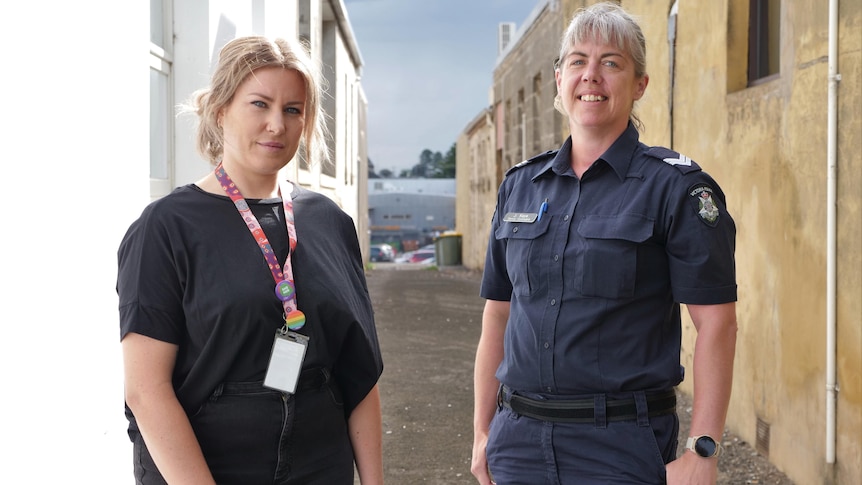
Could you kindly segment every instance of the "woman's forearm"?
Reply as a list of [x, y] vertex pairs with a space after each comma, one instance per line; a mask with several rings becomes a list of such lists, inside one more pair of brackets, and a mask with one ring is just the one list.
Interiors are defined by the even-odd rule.
[[380, 398], [378, 386], [376, 384], [368, 394], [357, 406], [352, 412], [348, 421], [348, 426], [356, 464], [361, 485], [383, 485], [382, 444], [382, 424]]

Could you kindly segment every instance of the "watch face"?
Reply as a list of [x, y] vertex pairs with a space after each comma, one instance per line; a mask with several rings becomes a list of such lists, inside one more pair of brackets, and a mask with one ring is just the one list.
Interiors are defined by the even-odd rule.
[[715, 441], [711, 438], [707, 436], [700, 436], [696, 441], [694, 445], [694, 449], [699, 456], [706, 457], [711, 457], [715, 454], [716, 450], [716, 445]]

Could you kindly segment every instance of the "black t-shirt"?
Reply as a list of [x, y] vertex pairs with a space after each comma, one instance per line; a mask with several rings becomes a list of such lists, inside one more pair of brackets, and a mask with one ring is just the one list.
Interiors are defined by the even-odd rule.
[[[282, 303], [275, 295], [275, 282], [263, 256], [230, 198], [205, 192], [189, 184], [150, 204], [130, 227], [118, 250], [118, 285], [121, 338], [131, 331], [180, 346], [173, 376], [176, 394], [187, 413], [194, 413], [220, 383], [263, 381], [276, 331], [284, 324]], [[298, 307], [306, 315], [307, 323], [299, 332], [311, 338], [302, 369], [321, 367], [330, 369], [344, 396], [345, 410], [348, 415], [373, 387], [382, 372], [382, 362], [355, 228], [350, 217], [325, 196], [297, 187], [292, 194], [298, 243], [292, 260]], [[247, 200], [261, 224], [280, 262], [285, 261], [288, 244], [281, 199]]]

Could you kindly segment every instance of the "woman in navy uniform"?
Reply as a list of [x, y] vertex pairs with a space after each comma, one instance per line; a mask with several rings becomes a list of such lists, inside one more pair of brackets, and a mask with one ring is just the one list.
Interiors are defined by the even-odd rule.
[[[616, 4], [602, 3], [579, 11], [564, 34], [555, 74], [558, 92], [555, 105], [567, 116], [571, 135], [559, 150], [544, 153], [510, 168], [500, 188], [490, 236], [481, 293], [486, 300], [475, 368], [475, 403], [472, 471], [481, 484], [714, 484], [731, 386], [736, 337], [735, 224], [726, 209], [723, 191], [694, 161], [669, 149], [641, 144], [633, 106], [647, 88], [644, 35], [635, 20]], [[674, 388], [685, 378], [680, 362], [681, 330], [680, 302], [686, 304], [697, 331], [693, 368], [694, 409], [684, 455], [676, 457], [679, 426]]]

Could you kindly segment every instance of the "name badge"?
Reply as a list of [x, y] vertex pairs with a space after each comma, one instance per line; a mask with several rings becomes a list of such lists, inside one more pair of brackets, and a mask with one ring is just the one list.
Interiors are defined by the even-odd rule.
[[539, 213], [520, 213], [510, 212], [504, 215], [503, 221], [506, 222], [532, 223], [536, 221]]
[[308, 343], [308, 337], [292, 332], [284, 334], [279, 332], [276, 335], [263, 386], [291, 394], [295, 393]]

